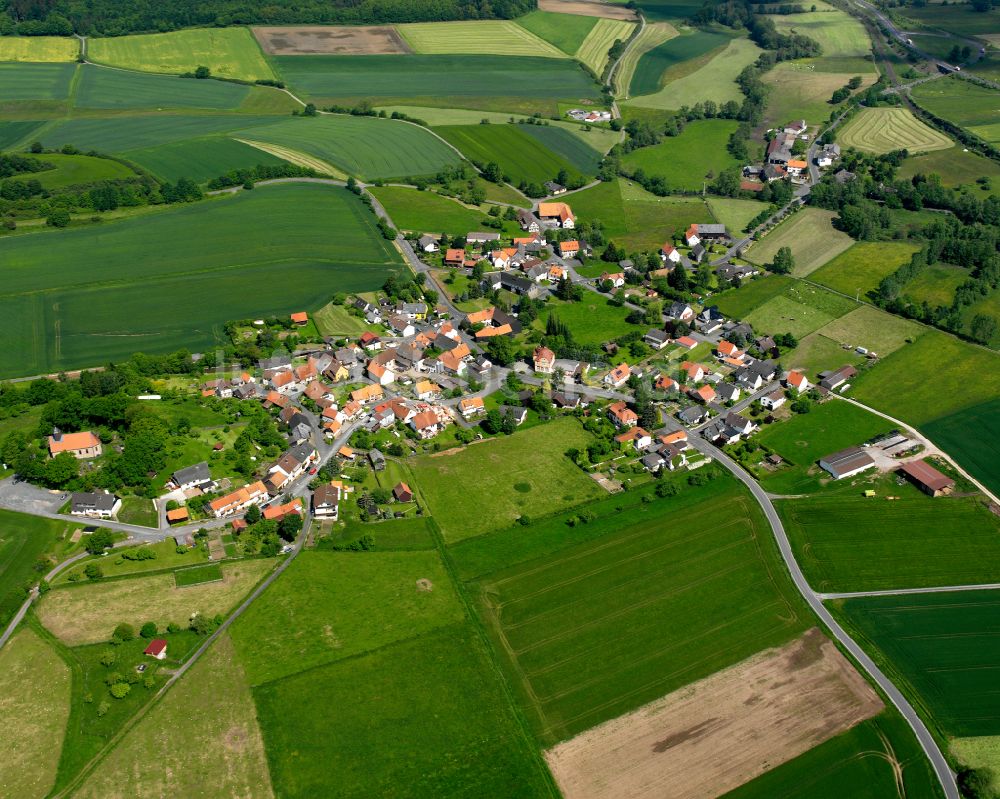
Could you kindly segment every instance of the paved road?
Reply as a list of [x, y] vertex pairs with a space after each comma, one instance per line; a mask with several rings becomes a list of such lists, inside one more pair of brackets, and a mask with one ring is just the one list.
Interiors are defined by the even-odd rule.
[[995, 590], [1000, 589], [1000, 583], [990, 583], [986, 584], [979, 584], [917, 588], [880, 590], [872, 591], [828, 593], [817, 593], [816, 595], [822, 600], [846, 599], [864, 597], [893, 596], [912, 595], [936, 593], [984, 590]]
[[896, 707], [910, 726], [931, 763], [948, 799], [960, 799], [954, 776], [944, 756], [933, 737], [910, 703], [861, 647], [847, 633], [832, 616], [823, 604], [821, 596], [812, 590], [796, 560], [782, 523], [770, 498], [757, 482], [723, 451], [699, 437], [693, 436], [688, 441], [694, 448], [713, 458], [747, 486], [763, 510], [773, 532], [783, 559], [796, 587], [814, 612], [822, 621], [837, 640], [862, 667]]

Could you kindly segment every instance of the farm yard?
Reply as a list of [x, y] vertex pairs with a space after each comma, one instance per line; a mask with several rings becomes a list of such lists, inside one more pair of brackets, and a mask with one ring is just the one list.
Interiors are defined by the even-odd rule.
[[915, 153], [953, 148], [954, 144], [949, 138], [917, 119], [909, 110], [901, 108], [864, 108], [839, 131], [838, 140], [842, 145], [873, 153], [880, 154], [902, 149]]
[[[222, 324], [234, 318], [315, 308], [335, 292], [376, 288], [399, 263], [399, 256], [377, 232], [370, 213], [348, 191], [326, 186], [295, 184], [268, 187], [208, 205], [187, 206], [106, 226], [12, 238], [0, 243], [3, 303], [9, 312], [0, 323], [2, 335], [19, 346], [0, 359], [0, 375], [33, 374], [64, 368], [86, 366], [126, 357], [139, 348], [147, 352], [173, 351], [182, 344], [194, 347], [214, 344]], [[85, 273], [66, 273], [61, 264], [99, 239], [105, 258]], [[185, 315], [179, 318], [164, 297], [172, 292], [185, 297]], [[332, 219], [338, 220], [338, 238], [331, 240], [324, 227]], [[319, 304], [316, 291], [317, 281], [329, 281]], [[290, 279], [285, 264], [296, 263], [295, 279]], [[154, 295], [149, 291], [152, 280], [160, 287]], [[108, 279], [118, 280], [113, 288], [102, 285]], [[258, 291], [255, 285], [269, 285], [265, 293]]]
[[679, 799], [718, 796], [803, 753], [879, 713], [885, 705], [854, 667], [816, 627], [785, 646], [761, 653], [666, 696], [627, 715], [602, 724], [547, 751], [546, 757], [565, 796], [583, 799], [610, 799], [624, 794], [641, 799], [670, 795]]
[[903, 678], [906, 694], [920, 706], [944, 735], [959, 737], [996, 735], [1000, 730], [1000, 705], [992, 688], [997, 667], [997, 611], [1000, 598], [995, 591], [974, 591], [904, 596], [864, 597], [836, 603], [836, 613], [860, 634], [870, 649], [881, 655], [895, 675]]
[[[782, 500], [777, 504], [798, 559], [813, 589], [824, 592], [868, 591], [983, 583], [992, 582], [1000, 559], [1000, 520], [985, 508], [978, 497], [949, 497], [929, 498], [910, 485], [890, 483], [876, 489], [877, 498], [863, 498], [861, 488], [849, 494]], [[900, 497], [888, 502], [885, 496]]]
[[204, 28], [153, 34], [134, 35], [109, 38], [90, 38], [87, 43], [87, 57], [93, 62], [132, 70], [167, 73], [193, 72], [198, 66], [207, 66], [214, 76], [250, 81], [261, 79], [275, 80], [276, 76], [263, 56], [259, 46], [247, 28]]
[[[565, 542], [542, 560], [528, 561], [479, 578], [470, 586], [522, 705], [541, 743], [550, 745], [637, 708], [769, 646], [782, 644], [804, 629], [808, 621], [786, 576], [776, 565], [777, 552], [756, 506], [727, 478], [719, 477], [713, 498], [673, 513], [670, 500], [640, 503], [618, 512], [609, 506], [610, 518], [594, 512], [595, 537], [572, 545], [556, 525], [549, 534], [524, 532], [538, 548], [540, 535], [554, 535]], [[586, 662], [585, 679], [581, 679], [581, 664]], [[481, 545], [490, 547], [490, 536]]]
[[806, 277], [832, 259], [852, 246], [855, 242], [847, 234], [835, 229], [831, 224], [835, 213], [822, 209], [806, 207], [786, 219], [760, 240], [746, 250], [744, 258], [761, 266], [772, 262], [777, 250], [786, 246], [790, 248], [795, 262], [793, 276]]

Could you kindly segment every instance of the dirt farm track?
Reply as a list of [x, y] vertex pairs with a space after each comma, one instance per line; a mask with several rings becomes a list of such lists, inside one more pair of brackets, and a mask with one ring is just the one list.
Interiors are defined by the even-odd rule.
[[592, 729], [549, 750], [545, 756], [566, 799], [608, 799], [624, 796], [640, 799], [669, 796], [673, 799], [709, 799], [723, 794], [879, 713], [884, 706], [880, 698], [830, 641], [815, 628], [781, 648], [766, 651], [664, 697], [640, 709]]

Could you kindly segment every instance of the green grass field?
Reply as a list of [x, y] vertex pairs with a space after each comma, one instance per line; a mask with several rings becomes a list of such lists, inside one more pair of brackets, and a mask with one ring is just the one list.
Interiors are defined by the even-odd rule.
[[362, 319], [348, 313], [344, 307], [329, 303], [312, 314], [312, 319], [321, 335], [359, 335], [367, 330], [377, 329], [369, 325]]
[[[436, 552], [379, 552], [360, 555], [354, 553], [306, 552], [300, 555], [279, 581], [270, 587], [240, 618], [231, 631], [233, 640], [252, 686], [273, 681], [301, 671], [368, 652], [373, 649], [462, 620], [462, 609]], [[420, 590], [418, 580], [430, 580], [434, 590]]]
[[630, 104], [641, 107], [674, 110], [708, 100], [721, 104], [731, 100], [740, 101], [742, 96], [735, 80], [741, 71], [756, 60], [762, 50], [747, 38], [738, 38], [730, 41], [728, 45], [701, 67], [692, 73], [671, 81], [655, 93], [634, 97], [630, 100]]
[[219, 564], [208, 564], [198, 567], [178, 570], [174, 572], [175, 584], [178, 587], [185, 587], [210, 582], [222, 581], [223, 577], [222, 571]]
[[994, 399], [924, 423], [921, 428], [932, 441], [957, 460], [959, 464], [995, 493], [1000, 494], [1000, 435], [1000, 400]]
[[831, 221], [835, 215], [832, 211], [806, 207], [789, 217], [746, 251], [745, 257], [754, 263], [762, 265], [772, 262], [777, 250], [784, 246], [790, 247], [795, 263], [793, 274], [797, 277], [805, 277], [853, 245], [854, 241], [847, 234], [833, 228]]
[[1000, 730], [1000, 702], [993, 688], [1000, 663], [1000, 654], [997, 650], [997, 614], [1000, 598], [994, 590], [907, 596], [870, 597], [848, 600], [837, 610], [890, 667], [890, 672], [902, 678], [904, 692], [930, 715], [938, 728], [948, 735], [961, 736], [996, 735]]
[[557, 114], [559, 99], [570, 102], [599, 97], [599, 89], [590, 76], [574, 60], [537, 57], [513, 57], [489, 55], [377, 56], [290, 56], [273, 58], [278, 70], [293, 89], [323, 104], [336, 100], [348, 104], [363, 100], [376, 104], [404, 104], [464, 108], [480, 108], [511, 112]]
[[648, 176], [662, 176], [670, 188], [693, 191], [701, 191], [705, 181], [710, 181], [721, 172], [738, 164], [725, 148], [730, 135], [736, 128], [737, 123], [726, 120], [704, 120], [687, 124], [679, 136], [665, 138], [660, 144], [631, 151], [622, 160], [623, 165], [631, 170], [642, 169]]
[[673, 499], [653, 501], [595, 518], [590, 524], [604, 531], [601, 537], [558, 550], [542, 560], [530, 561], [479, 579], [471, 588], [531, 724], [544, 745], [554, 743], [635, 708], [769, 646], [783, 643], [808, 625], [808, 619], [777, 560], [770, 533], [755, 504], [730, 479], [719, 476], [720, 488], [713, 499], [672, 512]]
[[349, 173], [365, 179], [382, 179], [433, 174], [458, 163], [459, 155], [422, 127], [404, 122], [360, 116], [333, 115], [316, 118], [290, 118], [237, 133], [236, 137], [278, 145], [322, 159]]
[[451, 55], [457, 53], [466, 53], [472, 55], [524, 56], [545, 56], [551, 58], [566, 58], [567, 54], [549, 42], [531, 32], [528, 28], [507, 20], [466, 20], [467, 21], [417, 23], [397, 25], [396, 28], [415, 53], [423, 55]]
[[994, 400], [1000, 393], [1000, 356], [962, 342], [941, 332], [931, 330], [925, 333], [913, 345], [905, 347], [882, 361], [877, 367], [858, 376], [852, 397], [912, 424], [921, 425], [981, 403]]
[[[941, 796], [938, 782], [921, 748], [903, 719], [891, 711], [887, 711], [783, 764], [776, 766], [750, 782], [724, 795], [723, 799], [841, 799], [846, 795], [856, 799], [937, 799]], [[898, 781], [894, 763], [901, 769], [901, 785]]]
[[601, 221], [606, 237], [631, 250], [656, 250], [676, 233], [681, 232], [693, 222], [713, 221], [714, 216], [701, 198], [672, 196], [658, 197], [623, 179], [610, 182], [603, 182], [591, 188], [575, 193], [570, 198], [575, 214], [589, 221]]
[[14, 180], [38, 180], [45, 189], [56, 189], [74, 185], [104, 180], [113, 180], [135, 176], [135, 172], [127, 166], [111, 159], [80, 155], [47, 154], [33, 158], [53, 165], [52, 169], [15, 176]]
[[37, 583], [42, 575], [34, 569], [35, 564], [45, 555], [64, 534], [76, 529], [79, 525], [68, 521], [59, 521], [0, 509], [0, 627], [5, 627], [26, 597], [25, 587]]
[[87, 56], [92, 62], [134, 70], [164, 73], [176, 73], [193, 72], [198, 66], [208, 66], [213, 76], [249, 81], [276, 78], [249, 29], [241, 27], [190, 29], [165, 33], [125, 36], [109, 38], [90, 38], [87, 43]]
[[251, 168], [260, 164], [272, 166], [283, 163], [282, 159], [249, 145], [221, 136], [190, 139], [157, 146], [124, 151], [123, 156], [164, 180], [175, 181], [183, 176], [200, 183], [234, 170]]
[[691, 33], [670, 38], [644, 53], [639, 59], [629, 86], [629, 95], [634, 98], [640, 95], [652, 94], [662, 89], [664, 74], [669, 70], [674, 71], [678, 66], [706, 55], [717, 48], [721, 48], [728, 44], [730, 37], [720, 33], [697, 30]]
[[535, 10], [517, 19], [516, 23], [536, 36], [550, 43], [567, 55], [574, 56], [587, 36], [599, 20], [595, 17]]
[[[818, 125], [828, 119], [832, 108], [828, 102], [833, 92], [845, 85], [852, 76], [860, 74], [863, 78], [863, 86], [871, 85], [877, 77], [870, 63], [848, 64], [846, 70], [822, 71], [827, 65], [821, 57], [818, 64], [796, 61], [781, 63], [763, 75], [763, 80], [770, 88], [765, 116], [766, 123], [773, 125], [782, 125], [793, 119], [805, 118], [809, 123]], [[838, 66], [834, 60], [829, 66]], [[788, 19], [803, 16], [796, 14]]]
[[[585, 135], [576, 135], [565, 127], [549, 125], [520, 125], [519, 129], [533, 138], [537, 139], [544, 147], [565, 159], [584, 175], [595, 175], [599, 169], [604, 153], [600, 148], [604, 142], [595, 137], [588, 141]], [[578, 126], [575, 126], [578, 131], [584, 130]]]
[[781, 455], [787, 465], [775, 472], [761, 474], [761, 482], [769, 492], [777, 494], [795, 494], [811, 492], [820, 488], [819, 480], [827, 480], [830, 476], [816, 465], [820, 458], [848, 447], [859, 445], [877, 435], [893, 429], [892, 423], [847, 402], [832, 399], [812, 408], [810, 413], [797, 415], [781, 423], [765, 427], [757, 437], [758, 441]]
[[917, 303], [927, 302], [933, 307], [940, 305], [949, 306], [954, 299], [955, 289], [969, 278], [969, 272], [965, 268], [943, 264], [935, 264], [924, 269], [912, 280], [906, 284], [903, 291], [904, 296]]
[[191, 109], [224, 110], [236, 109], [247, 97], [250, 91], [248, 86], [221, 81], [186, 79], [170, 76], [129, 72], [83, 64], [74, 102], [78, 108], [107, 110], [130, 109]]
[[810, 285], [801, 283], [790, 285], [783, 294], [771, 298], [747, 315], [746, 320], [752, 324], [756, 330], [773, 334], [790, 332], [797, 337], [802, 337], [830, 323], [835, 319], [859, 307], [851, 300]]
[[[171, 538], [160, 542], [139, 545], [122, 550], [117, 550], [109, 555], [86, 557], [72, 567], [65, 570], [55, 578], [52, 585], [61, 585], [69, 583], [69, 576], [75, 572], [81, 577], [83, 569], [91, 563], [99, 564], [105, 577], [113, 577], [192, 566], [203, 563], [209, 558], [207, 552], [200, 548], [185, 551], [182, 555], [176, 552], [176, 545]], [[144, 560], [135, 560], [124, 558], [125, 553], [134, 553], [140, 549], [153, 553], [154, 557]]]
[[54, 782], [62, 748], [66, 724], [70, 712], [71, 682], [70, 669], [48, 643], [29, 627], [22, 627], [0, 651], [0, 717], [9, 745], [5, 757], [0, 760], [0, 782], [6, 795], [22, 797], [44, 797], [48, 794]]
[[[570, 328], [576, 342], [584, 346], [596, 346], [636, 329], [624, 320], [628, 313], [625, 309], [608, 304], [608, 297], [588, 292], [582, 301], [569, 303], [551, 301], [532, 325], [536, 330], [544, 330], [548, 316], [553, 315]], [[608, 270], [606, 264], [601, 272]]]
[[548, 180], [553, 180], [561, 169], [566, 169], [571, 176], [578, 177], [582, 174], [573, 163], [546, 147], [539, 138], [530, 135], [525, 129], [531, 126], [491, 125], [450, 126], [437, 127], [433, 130], [458, 149], [471, 161], [485, 165], [491, 162], [498, 163], [509, 180], [516, 185], [521, 182], [541, 184]]
[[884, 357], [913, 342], [926, 332], [927, 328], [917, 323], [898, 316], [892, 315], [868, 305], [863, 305], [818, 329], [820, 334], [852, 348], [861, 346]]
[[69, 94], [70, 85], [77, 70], [77, 64], [41, 63], [0, 63], [0, 102], [40, 100], [65, 100]]
[[423, 495], [446, 540], [450, 543], [511, 526], [519, 516], [542, 516], [600, 496], [605, 492], [564, 456], [565, 451], [573, 447], [585, 447], [591, 438], [574, 419], [562, 419], [500, 439], [489, 440], [441, 455], [422, 456], [410, 462], [416, 486]]
[[902, 149], [915, 153], [947, 149], [955, 146], [951, 139], [917, 119], [909, 110], [902, 108], [865, 108], [850, 120], [838, 134], [838, 141], [842, 146], [853, 147], [862, 151], [880, 154]]
[[295, 799], [328, 795], [334, 783], [336, 795], [347, 797], [388, 796], [437, 796], [554, 798], [559, 795], [511, 709], [507, 693], [478, 636], [465, 625], [454, 625], [259, 687], [254, 693], [276, 795]]
[[727, 226], [731, 233], [739, 233], [745, 230], [750, 221], [767, 208], [767, 204], [759, 201], [716, 197], [710, 197], [708, 201], [708, 205], [717, 221]]
[[[245, 673], [236, 659], [231, 640], [223, 635], [192, 669], [114, 748], [82, 785], [76, 796], [100, 799], [118, 794], [168, 796], [215, 795], [240, 796], [246, 799], [271, 799], [273, 793], [255, 708]], [[190, 747], [191, 740], [198, 740], [198, 746]]]
[[823, 58], [838, 58], [865, 56], [871, 52], [871, 45], [863, 25], [859, 20], [843, 11], [824, 4], [822, 10], [800, 14], [770, 16], [778, 31], [784, 33], [794, 31], [809, 36], [821, 45]]
[[431, 192], [399, 187], [371, 187], [371, 192], [384, 207], [396, 226], [401, 230], [424, 233], [429, 232], [452, 235], [464, 235], [471, 230], [479, 229], [486, 215], [479, 211], [473, 210], [452, 199]]
[[[100, 118], [72, 118], [47, 127], [37, 136], [47, 148], [57, 148], [70, 143], [82, 151], [96, 150], [107, 153], [118, 154], [139, 150], [148, 157], [159, 146], [176, 143], [190, 147], [190, 140], [276, 121], [273, 116], [167, 114]], [[197, 157], [191, 157], [197, 164]]]
[[947, 5], [940, 3], [930, 3], [921, 7], [911, 7], [906, 9], [905, 16], [933, 28], [943, 29], [961, 36], [972, 36], [996, 33], [1000, 28], [1000, 13], [995, 9], [985, 12], [976, 12], [970, 3], [951, 3]]
[[[995, 290], [985, 296], [981, 296], [972, 304], [963, 309], [962, 317], [965, 325], [963, 329], [968, 334], [971, 322], [977, 315], [984, 315], [991, 318], [1000, 325], [1000, 293]], [[1000, 348], [1000, 330], [998, 330], [986, 344], [994, 349]]]
[[989, 769], [992, 773], [990, 787], [995, 791], [1000, 787], [998, 783], [997, 768], [1000, 763], [1000, 736], [975, 736], [963, 738], [954, 738], [949, 741], [949, 751], [958, 763], [968, 765], [972, 767]]
[[[399, 257], [377, 231], [371, 213], [346, 190], [320, 185], [287, 184], [266, 187], [216, 202], [173, 208], [127, 221], [69, 231], [22, 236], [0, 241], [5, 315], [0, 324], [0, 336], [18, 344], [0, 359], [0, 375], [37, 374], [63, 368], [93, 365], [125, 357], [140, 349], [146, 352], [175, 351], [179, 346], [204, 347], [215, 343], [222, 324], [234, 318], [312, 310], [334, 292], [366, 291], [378, 286], [399, 263]], [[67, 270], [64, 266], [97, 245], [104, 256], [85, 271]], [[316, 285], [321, 279], [326, 293], [318, 298]], [[330, 236], [328, 226], [336, 219], [337, 236]]]
[[988, 141], [997, 141], [1000, 137], [998, 126], [1000, 122], [1000, 92], [959, 78], [947, 77], [940, 80], [924, 83], [913, 88], [911, 95], [918, 104], [937, 115], [971, 131]]
[[[861, 490], [848, 494], [784, 500], [777, 504], [798, 559], [813, 589], [824, 592], [870, 591], [992, 582], [1000, 559], [1000, 520], [986, 509], [978, 498], [930, 498], [909, 485], [901, 486], [891, 483], [874, 498], [863, 498]], [[887, 502], [885, 492], [900, 498]]]
[[609, 50], [616, 40], [627, 41], [636, 23], [629, 21], [601, 18], [591, 30], [588, 35], [575, 54], [576, 58], [591, 69], [596, 75], [601, 76], [609, 60], [608, 54]]
[[906, 242], [858, 242], [823, 266], [810, 274], [809, 279], [842, 293], [864, 297], [877, 288], [882, 279], [910, 260], [911, 254], [919, 249], [916, 245]]
[[673, 38], [679, 35], [677, 29], [667, 22], [660, 22], [646, 25], [638, 35], [620, 62], [614, 77], [618, 97], [626, 98], [630, 96], [632, 82], [639, 62], [646, 53], [658, 47]]
[[27, 137], [31, 132], [38, 129], [43, 123], [39, 121], [25, 120], [2, 120], [0, 123], [0, 148], [7, 149], [13, 145]]
[[79, 40], [69, 37], [41, 36], [1, 36], [0, 41], [0, 62], [25, 62], [34, 63], [57, 62], [74, 62], [80, 50]]
[[949, 187], [964, 185], [974, 187], [976, 179], [986, 176], [994, 182], [994, 190], [1000, 190], [1000, 164], [959, 147], [954, 147], [948, 149], [914, 155], [907, 158], [897, 172], [898, 177], [908, 179], [917, 174], [935, 174], [940, 177], [942, 185]]
[[782, 275], [770, 274], [745, 283], [740, 288], [727, 290], [712, 299], [726, 316], [743, 319], [750, 313], [770, 300], [783, 294], [794, 284], [791, 278]]

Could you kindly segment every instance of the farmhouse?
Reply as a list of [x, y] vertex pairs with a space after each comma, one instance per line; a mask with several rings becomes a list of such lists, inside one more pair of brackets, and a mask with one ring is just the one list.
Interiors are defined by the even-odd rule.
[[120, 509], [122, 504], [121, 500], [113, 494], [103, 493], [80, 492], [72, 494], [70, 515], [109, 519], [115, 516]]
[[541, 230], [541, 225], [539, 220], [531, 210], [521, 209], [517, 210], [517, 220], [522, 230], [532, 233], [537, 233]]
[[950, 494], [955, 485], [955, 481], [937, 470], [923, 459], [901, 464], [899, 471], [907, 477], [922, 491], [934, 497]]
[[489, 232], [476, 231], [470, 232], [466, 235], [466, 240], [468, 244], [481, 244], [500, 240], [500, 234], [495, 232]]
[[850, 365], [846, 365], [834, 371], [821, 372], [819, 376], [820, 377], [819, 386], [828, 390], [833, 390], [844, 384], [848, 380], [857, 374], [856, 368]]
[[681, 253], [672, 244], [666, 243], [661, 247], [660, 257], [662, 261], [674, 264], [680, 263], [682, 259]]
[[580, 252], [580, 244], [576, 239], [558, 242], [558, 249], [560, 257], [565, 258], [573, 258]]
[[143, 654], [150, 656], [158, 660], [164, 660], [167, 655], [167, 650], [168, 644], [166, 640], [161, 638], [157, 638], [152, 640], [144, 650]]
[[78, 459], [86, 459], [98, 457], [102, 454], [102, 446], [98, 437], [90, 431], [86, 431], [74, 433], [63, 433], [56, 428], [48, 440], [49, 455], [53, 457], [64, 452], [68, 452]]
[[875, 462], [863, 448], [853, 447], [826, 456], [819, 461], [820, 467], [830, 473], [834, 479], [838, 480], [853, 476], [876, 466]]
[[544, 221], [565, 229], [570, 229], [575, 227], [575, 217], [569, 205], [563, 202], [556, 202], [546, 203], [544, 202], [539, 204], [538, 211], [538, 216]]

